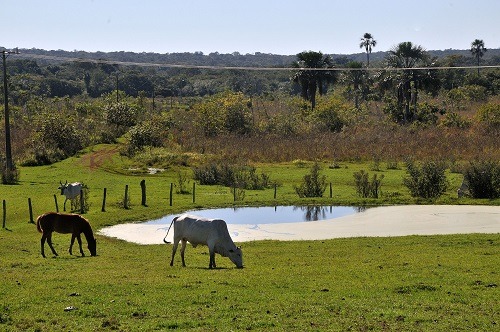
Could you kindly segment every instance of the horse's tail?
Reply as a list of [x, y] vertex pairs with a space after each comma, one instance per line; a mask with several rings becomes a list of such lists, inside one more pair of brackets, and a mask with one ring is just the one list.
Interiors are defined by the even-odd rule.
[[172, 221], [163, 240], [163, 242], [167, 244], [170, 243], [170, 242], [166, 240], [167, 237], [169, 232], [172, 225], [179, 217], [174, 217]]
[[42, 229], [40, 224], [41, 220], [46, 214], [41, 214], [43, 215], [38, 216], [36, 222], [36, 224], [38, 232], [43, 233], [43, 229]]

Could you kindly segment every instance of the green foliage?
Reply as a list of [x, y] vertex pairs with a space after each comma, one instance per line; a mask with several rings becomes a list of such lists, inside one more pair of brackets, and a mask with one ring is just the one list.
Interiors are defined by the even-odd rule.
[[488, 95], [486, 90], [487, 89], [482, 86], [474, 84], [469, 84], [471, 85], [467, 85], [457, 88], [457, 89], [462, 92], [463, 95], [467, 101], [482, 102], [486, 101], [488, 97]]
[[147, 146], [152, 147], [160, 147], [167, 137], [168, 131], [172, 125], [171, 121], [168, 117], [154, 116], [150, 119], [142, 122], [134, 126], [128, 131], [127, 148], [131, 155]]
[[137, 120], [137, 110], [128, 104], [129, 103], [120, 102], [110, 104], [106, 105], [104, 110], [105, 112], [105, 118], [107, 124], [114, 125], [121, 127], [130, 127], [136, 124]]
[[494, 128], [500, 128], [500, 103], [495, 103], [491, 102], [480, 106], [476, 114], [476, 117], [478, 121], [485, 123], [485, 124]]
[[35, 160], [36, 164], [49, 164], [73, 155], [78, 151], [86, 144], [87, 134], [78, 128], [77, 118], [71, 117], [63, 118], [58, 114], [48, 113], [41, 114], [35, 122], [35, 133], [32, 142]]
[[253, 190], [268, 188], [270, 185], [270, 181], [269, 176], [264, 173], [257, 174], [255, 167], [249, 166], [236, 166], [223, 163], [212, 163], [199, 167], [195, 167], [193, 170], [195, 180], [199, 181], [201, 185], [222, 185], [230, 187], [235, 187]]
[[440, 126], [451, 128], [457, 128], [462, 129], [469, 128], [471, 124], [471, 121], [459, 115], [458, 113], [454, 112], [448, 112], [450, 113], [446, 113], [439, 123]]
[[444, 162], [436, 161], [426, 161], [420, 166], [411, 160], [406, 162], [407, 172], [407, 176], [403, 178], [403, 183], [410, 191], [411, 197], [418, 197], [428, 199], [434, 199], [439, 197], [447, 190], [448, 184], [445, 173], [446, 165]]
[[343, 114], [346, 114], [350, 108], [348, 104], [343, 100], [339, 97], [333, 96], [332, 97], [319, 99], [317, 106], [313, 111], [312, 116], [313, 121], [315, 122], [317, 126], [325, 128], [329, 131], [334, 132], [340, 132], [346, 123], [343, 119]]
[[193, 106], [193, 110], [197, 118], [197, 124], [205, 135], [210, 137], [217, 136], [224, 133], [228, 133], [245, 134], [250, 132], [252, 128], [252, 115], [249, 107], [250, 103], [243, 93], [234, 93], [229, 91], [217, 94]]
[[[9, 170], [5, 167], [2, 167], [1, 174], [1, 183], [4, 184], [16, 184], [19, 182], [19, 178], [20, 174], [19, 169], [15, 167], [11, 170]], [[2, 161], [2, 165], [6, 164], [5, 163], [4, 161], [0, 159]]]
[[382, 174], [378, 179], [377, 174], [374, 174], [371, 181], [369, 179], [369, 174], [363, 170], [358, 171], [353, 174], [355, 181], [356, 190], [359, 196], [363, 198], [378, 198], [380, 193], [382, 179], [385, 177]]
[[299, 197], [303, 198], [306, 197], [322, 197], [325, 190], [327, 186], [326, 180], [326, 176], [320, 174], [321, 169], [319, 163], [314, 163], [310, 170], [310, 174], [305, 175], [302, 182], [300, 186], [294, 186], [294, 188]]
[[470, 162], [470, 164], [464, 168], [464, 181], [467, 183], [470, 195], [474, 198], [487, 199], [494, 199], [500, 197], [500, 161], [491, 161], [481, 160], [483, 161]]
[[[445, 111], [437, 106], [426, 102], [419, 103], [416, 108], [413, 104], [406, 109], [404, 105], [400, 105], [393, 99], [389, 99], [382, 110], [391, 118], [392, 122], [393, 121], [400, 124], [416, 123], [423, 124], [429, 124], [433, 125], [437, 123], [438, 118], [438, 114], [445, 115]], [[408, 110], [411, 113], [406, 114]]]

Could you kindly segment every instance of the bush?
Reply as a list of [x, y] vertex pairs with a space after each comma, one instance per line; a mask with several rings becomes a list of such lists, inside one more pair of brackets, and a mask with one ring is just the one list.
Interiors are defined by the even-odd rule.
[[326, 176], [320, 174], [320, 167], [318, 163], [315, 163], [311, 169], [310, 174], [305, 175], [303, 183], [299, 186], [294, 186], [296, 192], [301, 198], [306, 197], [322, 197], [327, 185], [326, 182]]
[[255, 167], [249, 166], [232, 166], [224, 163], [219, 164], [212, 163], [201, 167], [197, 167], [193, 169], [194, 175], [194, 179], [199, 181], [201, 185], [224, 185], [224, 186], [241, 188], [251, 190], [257, 190], [267, 188], [270, 186], [269, 176], [263, 173], [257, 174]]
[[36, 164], [49, 164], [73, 155], [81, 149], [82, 149], [88, 139], [88, 134], [78, 127], [77, 119], [71, 117], [63, 118], [58, 114], [49, 114], [45, 113], [35, 120], [35, 132], [32, 138], [32, 147], [34, 155], [34, 160]]
[[360, 171], [353, 174], [358, 195], [363, 198], [378, 198], [380, 193], [381, 182], [384, 177], [382, 174], [378, 179], [376, 174], [374, 174], [370, 183], [369, 179], [369, 174], [363, 170]]
[[419, 197], [429, 199], [437, 198], [443, 194], [447, 190], [448, 184], [445, 174], [445, 163], [436, 161], [427, 161], [422, 163], [421, 168], [412, 161], [407, 161], [406, 165], [408, 177], [403, 177], [403, 183], [410, 191], [411, 197]]
[[11, 170], [9, 170], [5, 167], [3, 167], [1, 173], [1, 178], [2, 184], [17, 184], [19, 181], [19, 176], [20, 174], [19, 169], [15, 168]]
[[496, 161], [480, 161], [476, 162], [472, 162], [464, 169], [464, 181], [468, 184], [469, 194], [474, 198], [481, 198], [494, 199], [500, 197], [500, 162]]
[[476, 117], [479, 121], [484, 123], [491, 127], [500, 128], [500, 103], [488, 103], [479, 107], [479, 108], [476, 114]]

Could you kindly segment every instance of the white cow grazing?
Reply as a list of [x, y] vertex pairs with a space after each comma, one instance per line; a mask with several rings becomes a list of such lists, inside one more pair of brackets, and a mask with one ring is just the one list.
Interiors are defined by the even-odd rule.
[[225, 221], [220, 219], [211, 219], [184, 214], [174, 218], [171, 223], [163, 242], [167, 243], [166, 238], [171, 227], [174, 223], [174, 230], [172, 256], [170, 266], [173, 266], [174, 258], [178, 245], [181, 240], [181, 251], [182, 265], [185, 266], [184, 254], [187, 241], [195, 247], [200, 244], [208, 246], [210, 255], [209, 269], [216, 268], [215, 257], [215, 253], [228, 258], [239, 268], [243, 268], [242, 259], [242, 253], [241, 249], [235, 245], [230, 236]]
[[62, 190], [61, 191], [61, 195], [65, 195], [66, 198], [64, 202], [64, 211], [66, 211], [65, 205], [68, 199], [72, 200], [78, 196], [80, 195], [82, 188], [82, 184], [78, 182], [68, 184], [66, 180], [66, 184], [62, 184], [62, 182], [60, 182], [60, 187], [57, 188]]

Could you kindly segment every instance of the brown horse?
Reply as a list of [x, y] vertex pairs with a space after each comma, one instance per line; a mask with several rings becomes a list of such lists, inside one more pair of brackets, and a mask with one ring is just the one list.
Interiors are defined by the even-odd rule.
[[69, 251], [70, 255], [72, 255], [72, 248], [75, 238], [78, 240], [81, 255], [85, 256], [82, 247], [82, 243], [80, 235], [83, 232], [88, 243], [88, 248], [92, 256], [96, 256], [96, 241], [91, 227], [88, 221], [83, 217], [77, 214], [65, 214], [53, 212], [49, 212], [39, 216], [37, 219], [37, 230], [42, 233], [41, 244], [41, 253], [43, 257], [45, 257], [44, 250], [44, 244], [46, 240], [54, 255], [58, 255], [52, 245], [52, 233], [55, 232], [66, 234], [71, 233], [72, 235]]

